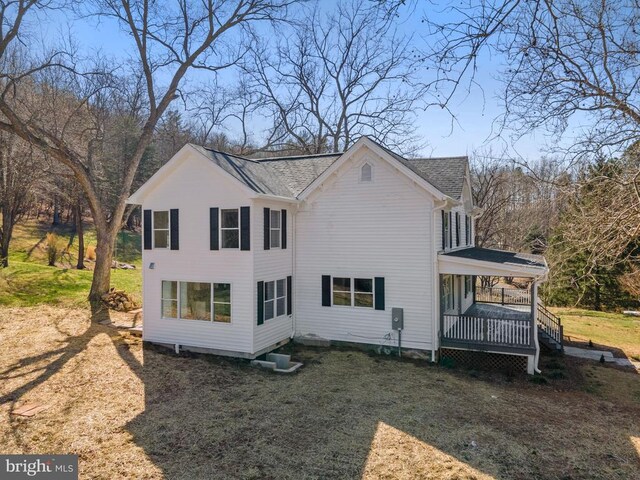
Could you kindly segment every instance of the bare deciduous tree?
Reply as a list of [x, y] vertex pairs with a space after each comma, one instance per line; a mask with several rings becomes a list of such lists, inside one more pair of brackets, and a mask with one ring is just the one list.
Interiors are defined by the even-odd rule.
[[[95, 303], [109, 289], [114, 240], [121, 227], [128, 197], [140, 162], [152, 140], [156, 126], [173, 101], [181, 94], [180, 88], [187, 73], [193, 69], [218, 70], [235, 63], [242, 52], [241, 42], [228, 37], [231, 33], [247, 28], [254, 22], [273, 19], [294, 1], [282, 0], [233, 0], [193, 2], [179, 0], [171, 3], [139, 1], [95, 0], [86, 4], [92, 15], [114, 19], [133, 40], [134, 52], [129, 66], [135, 71], [142, 71], [141, 83], [145, 98], [137, 118], [139, 131], [130, 149], [130, 154], [124, 159], [120, 185], [111, 208], [105, 207], [91, 169], [92, 144], [83, 130], [87, 117], [92, 115], [92, 101], [96, 93], [119, 86], [112, 83], [114, 73], [103, 63], [82, 74], [74, 62], [57, 51], [41, 60], [32, 58], [31, 64], [17, 72], [1, 72], [2, 92], [0, 96], [0, 129], [19, 136], [71, 170], [84, 192], [95, 223], [98, 240], [96, 264], [89, 298]], [[62, 95], [75, 98], [71, 111], [63, 111], [60, 122], [53, 127], [36, 114], [33, 102], [18, 108], [6, 99], [8, 92], [19, 90], [26, 84], [41, 88], [40, 97], [59, 95], [60, 85], [47, 86], [36, 72], [54, 72], [67, 79], [70, 88]], [[26, 17], [37, 14], [36, 9], [53, 5], [30, 0], [0, 1], [3, 29], [0, 33], [0, 58], [4, 58], [26, 29]], [[73, 130], [73, 135], [66, 135], [69, 129]]]
[[310, 153], [345, 150], [360, 136], [368, 135], [387, 146], [410, 154], [415, 147], [410, 141], [415, 139], [415, 109], [421, 94], [417, 87], [416, 68], [411, 37], [401, 33], [390, 18], [384, 16], [378, 8], [363, 0], [339, 2], [335, 10], [328, 13], [318, 6], [292, 27], [292, 33], [280, 39], [275, 48], [254, 48], [251, 60], [244, 63], [249, 88], [259, 93], [262, 111], [266, 110], [274, 121], [266, 145], [280, 148], [287, 146]]

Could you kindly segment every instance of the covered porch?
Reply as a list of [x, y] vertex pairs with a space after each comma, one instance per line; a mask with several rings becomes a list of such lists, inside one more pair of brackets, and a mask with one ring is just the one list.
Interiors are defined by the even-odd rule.
[[[439, 255], [440, 311], [440, 321], [439, 332], [440, 348], [457, 349], [524, 356], [528, 357], [528, 371], [533, 374], [539, 353], [538, 332], [540, 305], [537, 298], [538, 283], [545, 280], [548, 270], [544, 257], [472, 247]], [[481, 286], [477, 280], [481, 277], [517, 277], [527, 284], [527, 288]]]

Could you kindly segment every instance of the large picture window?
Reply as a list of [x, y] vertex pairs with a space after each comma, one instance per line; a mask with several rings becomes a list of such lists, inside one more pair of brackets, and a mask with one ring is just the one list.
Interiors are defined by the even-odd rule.
[[356, 278], [334, 277], [332, 290], [333, 306], [347, 306], [373, 308], [374, 304], [374, 287], [372, 278]]
[[211, 320], [211, 284], [207, 283], [185, 282], [180, 282], [180, 318], [188, 320]]
[[231, 284], [225, 283], [185, 282], [169, 281], [162, 281], [161, 300], [161, 318], [176, 319], [210, 321], [226, 323], [231, 323]]
[[228, 248], [230, 249], [239, 248], [239, 239], [240, 235], [239, 220], [239, 213], [238, 209], [222, 209], [220, 212], [221, 218], [221, 244], [222, 248]]
[[169, 222], [169, 211], [153, 211], [153, 230], [154, 248], [169, 248], [169, 237], [170, 233]]

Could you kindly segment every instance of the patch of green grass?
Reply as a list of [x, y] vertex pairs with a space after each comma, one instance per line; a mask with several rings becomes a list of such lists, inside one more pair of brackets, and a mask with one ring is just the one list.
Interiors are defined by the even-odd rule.
[[[0, 269], [0, 305], [13, 306], [30, 306], [44, 304], [71, 306], [85, 306], [91, 283], [93, 263], [89, 261], [84, 262], [90, 269], [82, 270], [75, 270], [78, 254], [76, 237], [71, 225], [62, 225], [52, 230], [48, 223], [31, 221], [16, 227], [11, 245], [8, 268]], [[126, 291], [140, 300], [142, 287], [140, 235], [133, 232], [124, 232], [118, 235], [116, 246], [116, 260], [138, 266], [136, 270], [112, 270], [111, 281], [112, 286]], [[46, 249], [46, 233], [50, 231], [55, 231], [62, 239], [67, 251], [54, 267], [47, 266]], [[85, 247], [96, 244], [95, 232], [90, 228], [85, 233]]]
[[640, 319], [636, 317], [631, 317], [616, 313], [570, 308], [552, 308], [553, 312], [561, 317], [564, 328], [564, 335], [573, 340], [588, 342], [590, 340], [595, 344], [621, 349], [628, 357], [640, 356]]

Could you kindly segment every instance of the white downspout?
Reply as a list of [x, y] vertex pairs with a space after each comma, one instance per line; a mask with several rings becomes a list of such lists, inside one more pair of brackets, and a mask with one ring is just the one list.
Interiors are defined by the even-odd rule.
[[293, 292], [297, 290], [297, 280], [298, 282], [296, 263], [297, 258], [296, 251], [296, 223], [298, 208], [299, 208], [297, 204], [295, 209], [292, 213], [292, 224], [290, 229], [291, 233], [291, 242], [292, 246], [291, 250], [292, 258], [292, 278], [293, 288], [291, 289], [292, 293], [292, 299], [291, 299], [293, 311], [291, 321], [291, 330], [290, 339], [293, 339], [295, 335], [296, 329], [297, 301], [296, 303], [297, 295]]
[[431, 254], [432, 258], [432, 273], [433, 287], [432, 316], [433, 320], [432, 325], [432, 337], [431, 360], [434, 364], [436, 360], [436, 345], [439, 341], [438, 332], [440, 321], [440, 313], [439, 309], [440, 303], [440, 298], [439, 285], [440, 281], [438, 265], [438, 246], [436, 228], [436, 212], [447, 205], [447, 201], [438, 204], [434, 203], [431, 214], [431, 227], [432, 250]]

